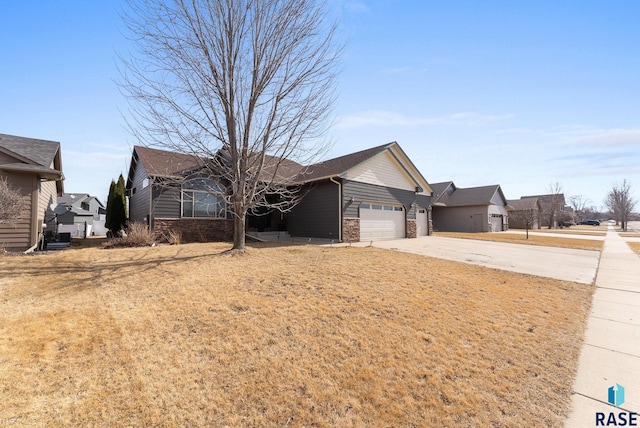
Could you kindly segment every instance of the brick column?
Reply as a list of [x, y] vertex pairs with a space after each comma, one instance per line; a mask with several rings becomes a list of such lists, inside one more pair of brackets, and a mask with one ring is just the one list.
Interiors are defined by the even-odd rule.
[[342, 238], [343, 242], [360, 242], [360, 218], [343, 218], [343, 231]]
[[409, 238], [416, 238], [417, 236], [417, 227], [416, 220], [414, 219], [407, 219], [407, 224], [406, 237]]

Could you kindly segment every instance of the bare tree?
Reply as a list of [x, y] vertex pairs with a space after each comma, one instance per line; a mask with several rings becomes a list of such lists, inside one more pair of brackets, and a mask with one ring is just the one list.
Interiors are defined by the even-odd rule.
[[561, 184], [557, 182], [550, 184], [548, 188], [549, 193], [549, 197], [543, 204], [543, 210], [547, 220], [549, 229], [553, 228], [556, 222], [558, 215], [557, 213], [563, 208], [565, 202], [563, 194], [563, 189]]
[[7, 223], [14, 223], [19, 218], [23, 204], [22, 197], [19, 192], [18, 192], [9, 185], [6, 179], [0, 179], [0, 224]]
[[577, 195], [573, 195], [569, 197], [569, 203], [572, 208], [577, 216], [578, 216], [580, 221], [585, 219], [584, 216], [587, 205], [591, 203], [591, 201], [583, 195], [579, 194]]
[[310, 164], [326, 152], [329, 146], [323, 137], [327, 129], [327, 119], [335, 98], [336, 67], [341, 48], [336, 42], [336, 25], [326, 23], [326, 12], [323, 5], [311, 0], [130, 0], [124, 20], [138, 51], [123, 60], [121, 87], [130, 100], [132, 119], [128, 120], [130, 129], [141, 144], [195, 156], [199, 159], [200, 169], [190, 171], [191, 176], [209, 179], [208, 191], [223, 198], [234, 219], [234, 250], [245, 251], [245, 215], [260, 208], [287, 210], [297, 199], [296, 187], [291, 187], [293, 177], [300, 173], [301, 165]]
[[537, 222], [539, 214], [539, 211], [534, 207], [530, 208], [522, 208], [515, 210], [509, 210], [509, 219], [513, 219], [514, 223], [525, 226], [526, 236], [527, 241], [529, 237], [529, 230], [532, 229]]
[[610, 209], [623, 231], [627, 231], [627, 223], [637, 201], [632, 197], [630, 184], [625, 178], [621, 184], [614, 184], [604, 200], [605, 205]]

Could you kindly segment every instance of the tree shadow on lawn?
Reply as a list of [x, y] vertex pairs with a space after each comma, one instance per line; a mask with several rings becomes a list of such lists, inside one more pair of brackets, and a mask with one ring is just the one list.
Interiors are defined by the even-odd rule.
[[[152, 247], [138, 254], [132, 254], [132, 257], [115, 260], [111, 259], [107, 256], [100, 260], [66, 260], [50, 265], [48, 259], [46, 264], [37, 262], [37, 258], [32, 258], [30, 263], [13, 263], [9, 266], [0, 266], [0, 277], [20, 276], [28, 281], [41, 281], [45, 278], [54, 275], [67, 275], [78, 278], [77, 282], [70, 281], [65, 284], [54, 284], [51, 289], [74, 288], [82, 289], [99, 287], [108, 282], [126, 278], [134, 273], [143, 273], [186, 262], [195, 261], [205, 261], [213, 258], [225, 256], [227, 250], [216, 253], [207, 254], [181, 255], [183, 251], [180, 247], [175, 254], [157, 257]], [[116, 252], [120, 249], [106, 249], [97, 251]], [[73, 250], [67, 250], [67, 254]]]

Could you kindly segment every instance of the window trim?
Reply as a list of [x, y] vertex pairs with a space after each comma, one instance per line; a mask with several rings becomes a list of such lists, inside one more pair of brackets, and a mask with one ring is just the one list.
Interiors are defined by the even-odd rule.
[[[210, 192], [199, 190], [183, 189], [181, 190], [180, 207], [180, 218], [189, 219], [227, 219], [227, 208], [226, 203], [223, 198]], [[205, 216], [196, 216], [196, 194], [214, 197], [216, 201], [215, 204], [217, 205], [221, 204], [223, 209], [214, 211], [213, 215]], [[185, 214], [185, 195], [190, 193], [191, 197], [190, 203], [192, 204], [191, 209], [191, 215], [187, 216]]]

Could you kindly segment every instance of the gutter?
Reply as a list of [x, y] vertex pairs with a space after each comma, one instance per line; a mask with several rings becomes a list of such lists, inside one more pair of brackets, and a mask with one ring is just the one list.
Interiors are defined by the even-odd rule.
[[343, 227], [342, 220], [342, 213], [343, 209], [342, 204], [342, 186], [340, 182], [335, 180], [334, 176], [330, 177], [329, 176], [329, 180], [334, 183], [338, 185], [338, 227], [338, 242], [342, 242]]

